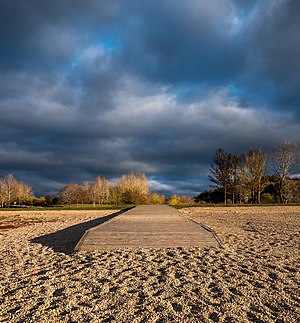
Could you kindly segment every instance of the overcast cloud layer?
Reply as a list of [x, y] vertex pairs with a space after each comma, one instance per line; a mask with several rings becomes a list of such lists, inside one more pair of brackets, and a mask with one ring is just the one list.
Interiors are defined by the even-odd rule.
[[0, 4], [0, 177], [12, 171], [17, 178], [31, 184], [37, 195], [54, 193], [65, 184], [71, 182], [93, 181], [98, 174], [112, 179], [133, 171], [145, 172], [151, 180], [152, 189], [168, 194], [175, 193], [194, 196], [209, 186], [207, 179], [210, 163], [217, 148], [221, 147], [237, 153], [247, 150], [249, 146], [269, 150], [283, 140], [300, 141], [300, 0], [282, 0], [247, 1], [229, 0], [153, 0], [140, 1], [102, 0], [77, 1], [3, 0]]

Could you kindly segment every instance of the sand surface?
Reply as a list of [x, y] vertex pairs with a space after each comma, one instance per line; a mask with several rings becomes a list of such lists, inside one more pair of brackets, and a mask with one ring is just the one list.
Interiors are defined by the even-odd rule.
[[203, 248], [173, 248], [122, 250], [72, 253], [73, 249], [85, 230], [100, 223], [117, 211], [88, 211], [0, 212], [0, 322], [186, 322], [300, 322], [299, 266], [300, 224], [300, 207], [250, 207], [232, 208], [206, 207], [181, 209], [181, 215], [200, 222], [214, 229], [224, 244], [224, 248], [217, 247]]

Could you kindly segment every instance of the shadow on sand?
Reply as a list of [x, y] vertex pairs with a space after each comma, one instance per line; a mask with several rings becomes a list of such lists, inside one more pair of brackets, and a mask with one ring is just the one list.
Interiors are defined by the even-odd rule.
[[46, 247], [52, 248], [55, 252], [59, 252], [67, 254], [73, 253], [76, 245], [79, 241], [85, 232], [86, 231], [91, 228], [104, 223], [123, 213], [129, 209], [125, 209], [118, 212], [93, 220], [87, 222], [81, 223], [75, 225], [56, 232], [38, 237], [31, 240], [31, 242], [41, 244]]

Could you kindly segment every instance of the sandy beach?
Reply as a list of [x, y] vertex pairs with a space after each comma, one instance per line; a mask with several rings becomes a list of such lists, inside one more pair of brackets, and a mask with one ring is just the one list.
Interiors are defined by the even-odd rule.
[[213, 229], [222, 241], [224, 247], [145, 249], [100, 251], [96, 252], [72, 252], [84, 231], [116, 215], [117, 211], [0, 211], [0, 322], [228, 322], [300, 322], [300, 252], [300, 207], [286, 206], [288, 207], [215, 207], [187, 208], [180, 210], [183, 217], [188, 217]]

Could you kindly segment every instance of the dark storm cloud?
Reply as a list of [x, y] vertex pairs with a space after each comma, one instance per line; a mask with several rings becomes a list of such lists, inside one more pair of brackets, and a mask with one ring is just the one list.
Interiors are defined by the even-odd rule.
[[172, 1], [149, 1], [145, 3], [138, 2], [131, 10], [131, 19], [125, 31], [126, 38], [122, 59], [128, 64], [131, 69], [156, 81], [169, 82], [183, 82], [187, 81], [219, 84], [237, 73], [243, 64], [244, 56], [240, 54], [244, 50], [235, 46], [236, 39], [232, 35], [235, 29], [234, 18], [234, 7], [229, 1], [225, 2], [221, 0], [211, 1]]
[[300, 96], [298, 91], [300, 84], [300, 41], [299, 37], [300, 25], [299, 17], [300, 9], [300, 5], [299, 1], [289, 0], [291, 1], [270, 1], [259, 3], [253, 15], [249, 21], [252, 26], [248, 28], [250, 32], [249, 38], [251, 45], [248, 62], [246, 67], [247, 75], [241, 78], [242, 85], [248, 92], [248, 98], [251, 93], [255, 93], [253, 99], [268, 105], [275, 107], [280, 110], [286, 110], [296, 114], [299, 119], [300, 113]]
[[66, 64], [81, 48], [81, 46], [87, 46], [93, 36], [101, 35], [103, 25], [108, 21], [113, 21], [118, 7], [116, 4], [120, 1], [96, 1], [98, 0], [84, 1], [80, 0], [76, 1], [69, 0], [63, 1], [52, 1], [26, 0], [22, 1], [10, 0], [1, 0], [0, 23], [1, 27], [0, 31], [1, 43], [1, 65], [3, 68], [36, 69], [45, 69], [49, 72], [56, 68], [56, 64]]
[[195, 195], [209, 185], [207, 181], [209, 166], [215, 150], [219, 147], [238, 153], [250, 147], [262, 147], [268, 150], [282, 140], [299, 138], [299, 106], [300, 54], [298, 13], [300, 9], [297, 1], [257, 1], [203, 0], [173, 1], [169, 0], [151, 1], [43, 1], [25, 0], [21, 1], [2, 1], [0, 5], [0, 114], [0, 176], [10, 171], [31, 184], [37, 193], [53, 193], [67, 182], [92, 181], [98, 174], [113, 178], [132, 171], [143, 171], [151, 178], [151, 187], [162, 192]]

